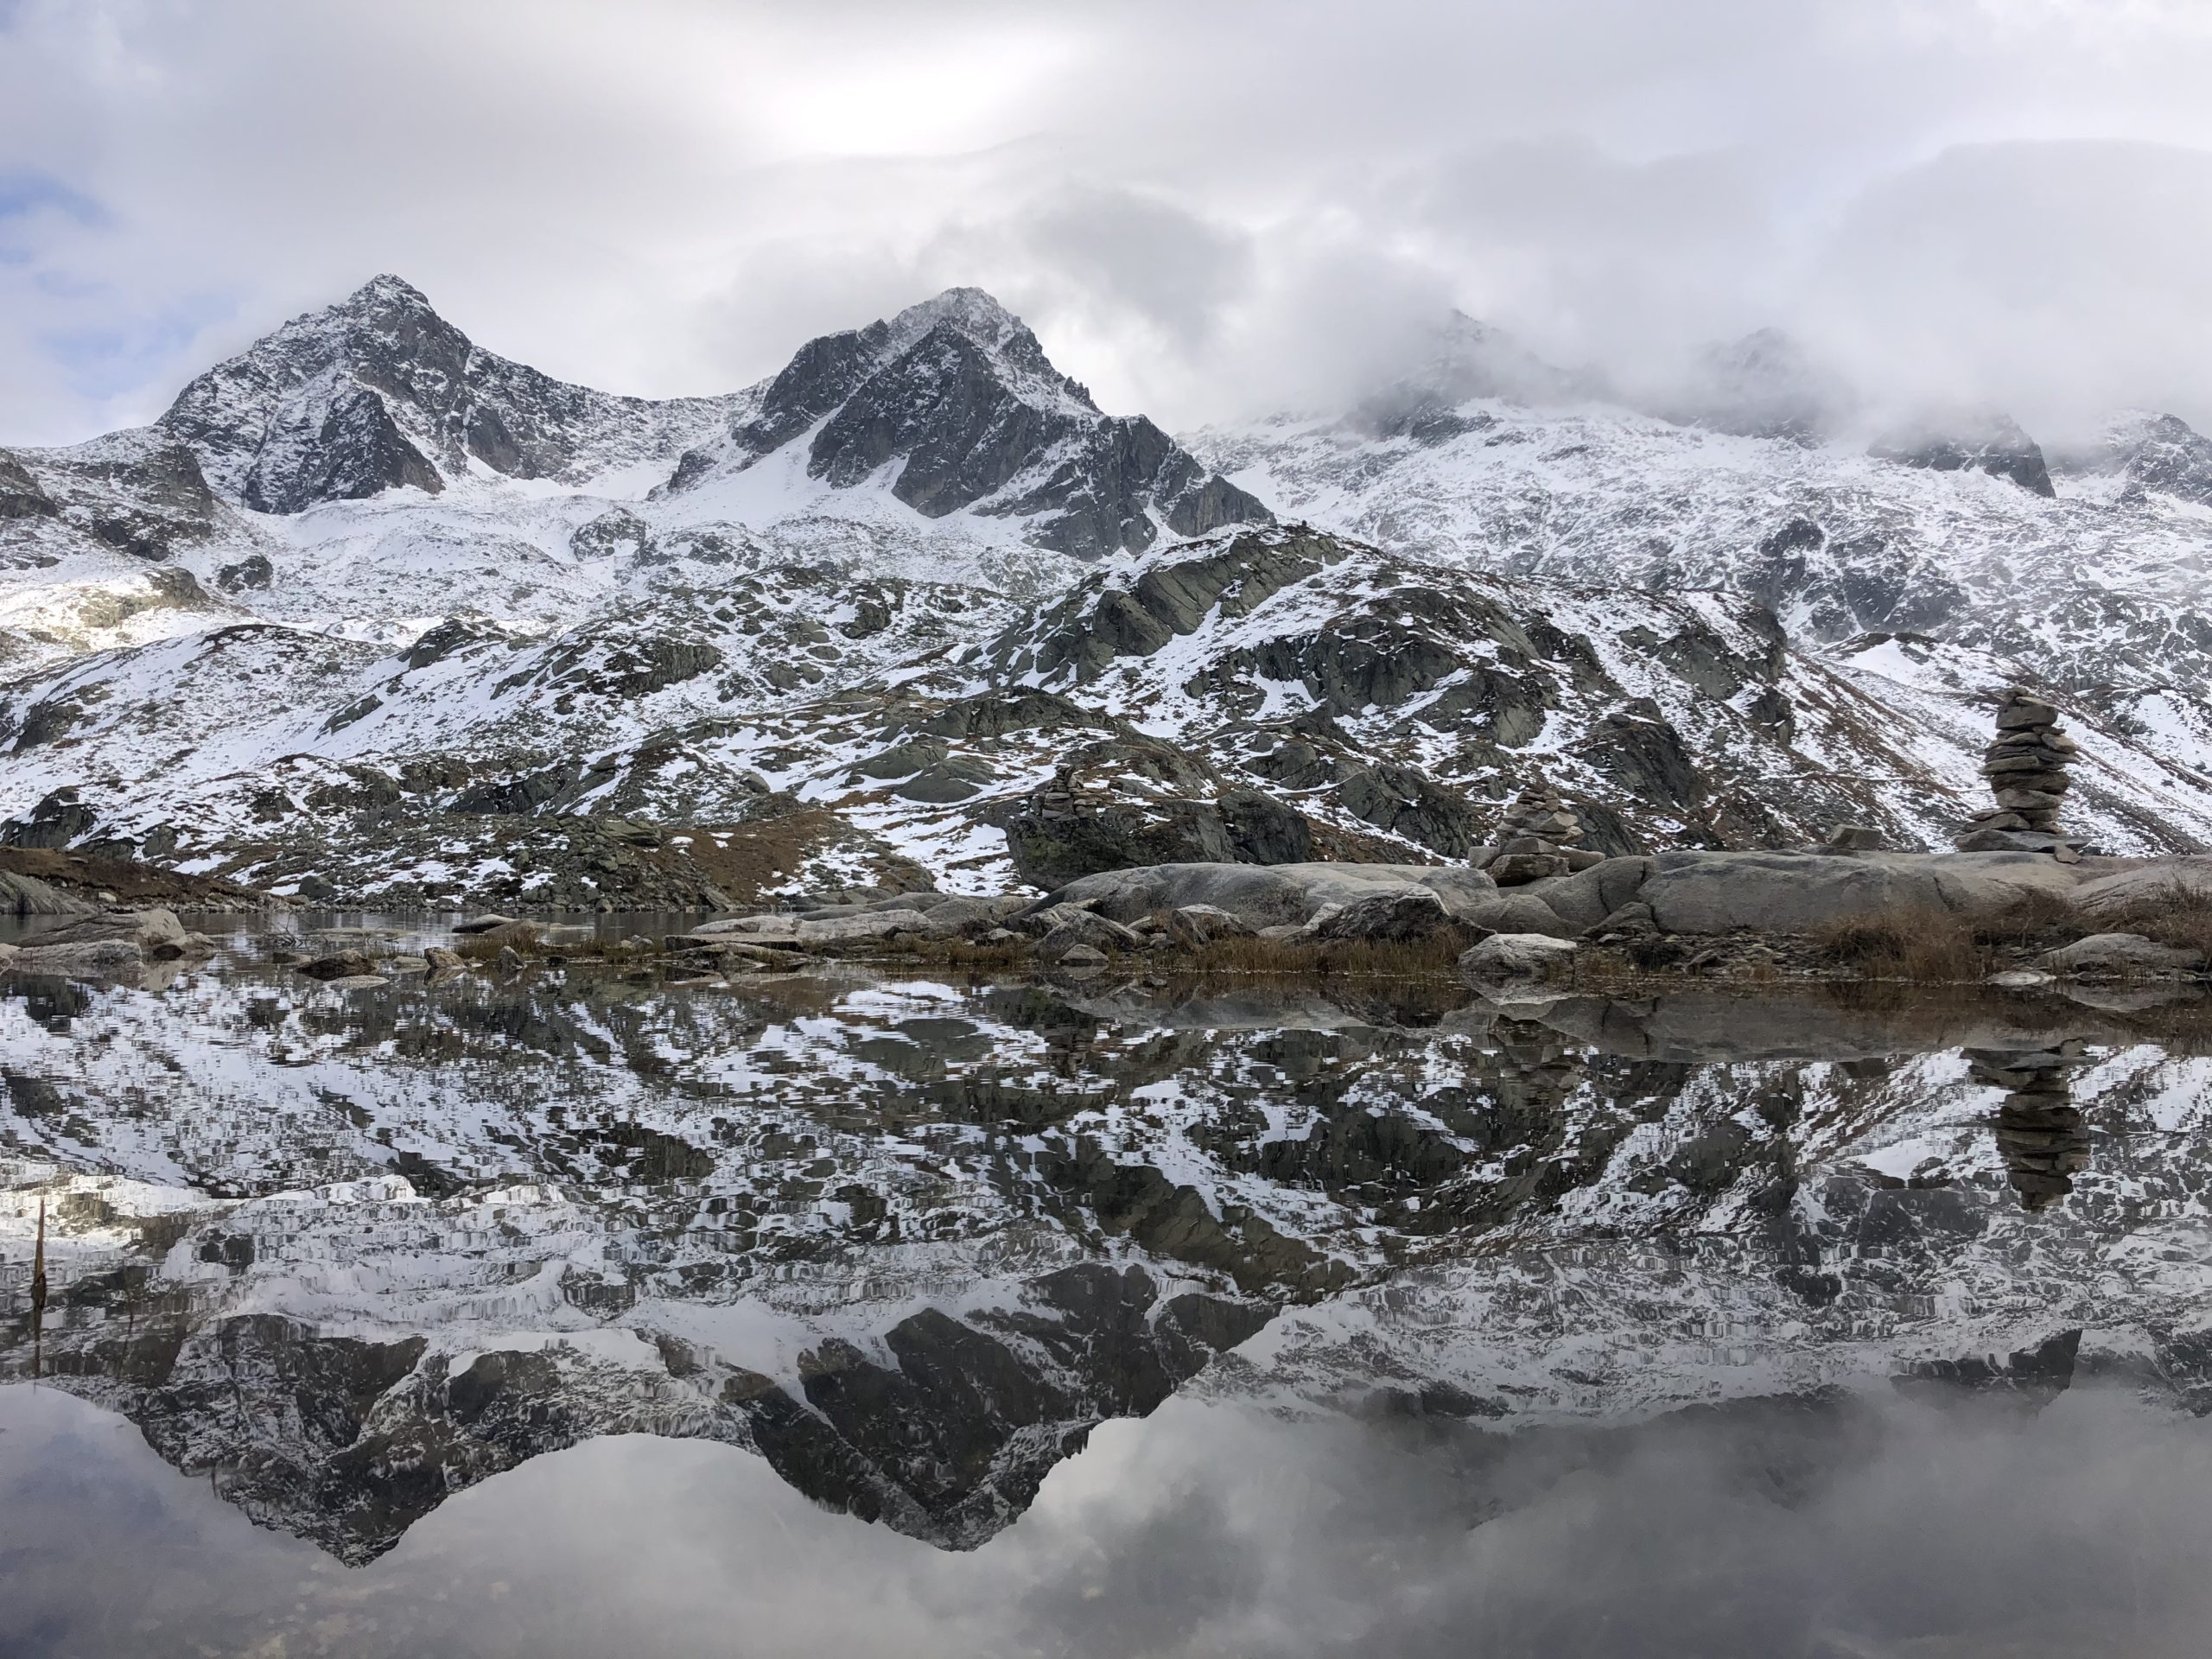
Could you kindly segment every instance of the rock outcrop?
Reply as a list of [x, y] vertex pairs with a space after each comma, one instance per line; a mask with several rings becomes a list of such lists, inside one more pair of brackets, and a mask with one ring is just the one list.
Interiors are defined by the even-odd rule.
[[1096, 872], [1153, 864], [1206, 862], [1264, 864], [1297, 863], [1314, 855], [1314, 828], [1302, 814], [1260, 789], [1228, 784], [1202, 762], [1166, 744], [1132, 736], [1101, 740], [1082, 746], [1002, 820], [1007, 849], [1022, 880], [1047, 891]]

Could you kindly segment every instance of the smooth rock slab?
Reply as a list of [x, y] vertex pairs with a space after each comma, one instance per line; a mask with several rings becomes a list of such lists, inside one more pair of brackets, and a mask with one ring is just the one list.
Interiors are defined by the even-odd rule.
[[1087, 875], [1048, 895], [1047, 904], [1071, 903], [1090, 907], [1116, 921], [1129, 924], [1154, 912], [1205, 904], [1231, 912], [1255, 931], [1281, 925], [1303, 925], [1328, 905], [1345, 905], [1374, 893], [1416, 885], [1433, 892], [1452, 916], [1478, 922], [1477, 912], [1497, 899], [1498, 889], [1485, 874], [1463, 866], [1408, 866], [1317, 862], [1266, 866], [1223, 863], [1182, 863], [1140, 867]]
[[52, 944], [32, 944], [16, 949], [10, 958], [0, 963], [0, 969], [15, 974], [99, 980], [126, 980], [137, 978], [146, 966], [146, 954], [134, 939], [97, 939], [87, 941]]
[[2204, 966], [2203, 954], [2194, 950], [2162, 944], [2133, 933], [2112, 932], [2092, 935], [2045, 953], [2037, 959], [2039, 966], [2055, 972], [2074, 975], [2107, 974], [2120, 976], [2190, 971]]

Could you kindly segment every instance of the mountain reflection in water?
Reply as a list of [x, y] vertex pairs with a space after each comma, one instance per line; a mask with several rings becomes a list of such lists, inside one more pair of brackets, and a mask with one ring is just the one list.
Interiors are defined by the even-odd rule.
[[[2017, 1470], [2022, 1437], [2119, 1468], [2190, 1466], [2212, 1394], [2203, 1147], [2212, 1085], [2200, 1010], [2014, 1001], [1886, 1008], [1718, 995], [1491, 1002], [1453, 987], [977, 985], [798, 975], [699, 990], [554, 974], [336, 991], [257, 965], [247, 940], [156, 990], [0, 981], [0, 1376], [42, 1384], [0, 1391], [10, 1559], [46, 1560], [45, 1594], [0, 1612], [0, 1647], [127, 1651], [112, 1600], [119, 1577], [185, 1625], [257, 1605], [253, 1583], [369, 1584], [396, 1630], [442, 1573], [591, 1551], [548, 1595], [647, 1582], [722, 1535], [751, 1561], [806, 1533], [815, 1592], [880, 1569], [920, 1599], [991, 1584], [1020, 1617], [925, 1620], [948, 1651], [1275, 1650], [1421, 1640], [1468, 1582], [1492, 1585], [1481, 1626], [1503, 1651], [1652, 1651], [1592, 1635], [1641, 1609], [1720, 1650], [1878, 1653], [2005, 1631], [2008, 1653], [2116, 1605], [2107, 1580], [2046, 1615], [2012, 1604], [2003, 1562], [1885, 1613], [1796, 1599], [1824, 1538], [1845, 1601], [1903, 1562], [1873, 1532], [1883, 1478], [1926, 1515], [1936, 1465], [2053, 1512], [2006, 1528], [2112, 1567], [2115, 1540], [2076, 1538], [2054, 1469]], [[2141, 1579], [2212, 1526], [2212, 1502], [2177, 1484], [2159, 1546], [2140, 1558], [2128, 1652], [2156, 1651], [2195, 1580]], [[224, 1562], [236, 1592], [204, 1603], [127, 1564], [135, 1550]], [[812, 1644], [794, 1572], [762, 1649]], [[1593, 1588], [1605, 1538], [1649, 1576]], [[35, 1319], [29, 1276], [43, 1203], [48, 1300]], [[1268, 1595], [1273, 1534], [1311, 1573]], [[127, 1417], [151, 1452], [119, 1452], [92, 1407]], [[1639, 1544], [1673, 1489], [1689, 1532]], [[982, 1550], [975, 1567], [918, 1566], [902, 1534], [929, 1554]], [[1754, 1579], [1683, 1554], [1698, 1532]], [[538, 1650], [597, 1650], [555, 1618]], [[2020, 1574], [2021, 1594], [2047, 1598], [2065, 1574]], [[1100, 1576], [1040, 1553], [1057, 1536]], [[645, 1518], [602, 1535], [597, 1509]]]

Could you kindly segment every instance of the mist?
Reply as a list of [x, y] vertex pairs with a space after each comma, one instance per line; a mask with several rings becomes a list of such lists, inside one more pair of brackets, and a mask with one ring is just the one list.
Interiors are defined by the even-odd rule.
[[61, 442], [153, 416], [193, 372], [385, 269], [406, 276], [482, 344], [571, 379], [648, 396], [727, 391], [772, 372], [805, 337], [859, 324], [956, 283], [986, 286], [1028, 318], [1053, 356], [1113, 410], [1144, 410], [1175, 429], [1280, 409], [1339, 409], [1391, 372], [1408, 340], [1452, 307], [1508, 328], [1548, 359], [1662, 403], [1713, 344], [1774, 325], [1878, 405], [2001, 406], [2037, 430], [2082, 429], [2116, 408], [2148, 404], [2212, 424], [2212, 334], [2192, 323], [2212, 269], [2212, 21], [2193, 0], [1861, 0], [1385, 3], [1063, 8], [838, 0], [804, 10], [691, 0], [295, 6], [271, 0], [16, 0], [0, 8], [0, 442]]

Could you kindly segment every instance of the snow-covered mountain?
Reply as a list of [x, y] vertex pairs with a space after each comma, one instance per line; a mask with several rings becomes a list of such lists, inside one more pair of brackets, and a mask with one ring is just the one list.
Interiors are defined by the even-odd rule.
[[1166, 743], [1181, 757], [1174, 789], [1268, 791], [1344, 841], [1414, 857], [1457, 857], [1534, 776], [1568, 790], [1607, 846], [1801, 843], [1842, 820], [1875, 824], [1903, 845], [1941, 845], [1976, 804], [1987, 696], [2023, 677], [2044, 683], [2088, 741], [2073, 822], [2114, 851], [2212, 845], [2212, 633], [2196, 602], [2212, 533], [2212, 444], [2171, 416], [2130, 416], [2089, 454], [2053, 455], [1992, 413], [1857, 433], [1853, 402], [1773, 335], [1715, 354], [1706, 387], [1662, 415], [1637, 411], [1464, 317], [1351, 410], [1169, 438], [1145, 418], [1108, 416], [988, 295], [963, 289], [803, 347], [776, 377], [729, 397], [652, 404], [568, 385], [476, 347], [404, 283], [385, 276], [200, 377], [155, 425], [70, 448], [0, 454], [0, 837], [126, 852], [334, 898], [387, 902], [699, 903], [792, 887], [1009, 880], [1002, 825], [1029, 791], [1069, 765], [1140, 793], [1166, 788], [1128, 746]]

